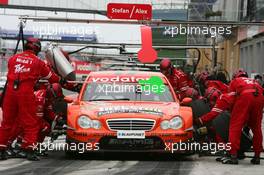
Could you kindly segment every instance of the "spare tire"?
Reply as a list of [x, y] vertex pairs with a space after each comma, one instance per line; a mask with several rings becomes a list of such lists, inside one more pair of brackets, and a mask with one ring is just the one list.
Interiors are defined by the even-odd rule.
[[[228, 112], [224, 112], [220, 114], [212, 121], [212, 125], [215, 129], [217, 134], [219, 134], [223, 140], [227, 143], [229, 139], [229, 131], [230, 113]], [[240, 150], [241, 151], [243, 152], [248, 150], [251, 148], [252, 144], [252, 137], [250, 133], [249, 134], [248, 130], [246, 126], [242, 131], [241, 135]]]
[[226, 142], [228, 142], [229, 129], [230, 113], [228, 112], [223, 112], [217, 116], [212, 122], [212, 127], [215, 128], [217, 134], [220, 135], [222, 139]]
[[195, 100], [191, 102], [191, 106], [193, 114], [194, 119], [195, 118], [198, 118], [207, 113], [210, 112], [210, 108], [208, 103], [207, 103], [202, 99], [197, 99], [199, 100]]
[[68, 105], [66, 101], [62, 98], [57, 98], [59, 99], [54, 100], [52, 106], [53, 111], [57, 114], [60, 115], [67, 116], [67, 105]]

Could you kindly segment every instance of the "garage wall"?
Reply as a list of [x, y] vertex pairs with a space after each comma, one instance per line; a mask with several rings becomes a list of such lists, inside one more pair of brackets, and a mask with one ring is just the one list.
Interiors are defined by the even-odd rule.
[[217, 52], [217, 58], [219, 63], [221, 63], [223, 69], [224, 69], [228, 72], [230, 76], [240, 67], [239, 64], [240, 60], [239, 59], [240, 51], [239, 53], [240, 48], [239, 45], [236, 44], [236, 37], [232, 37], [232, 38], [224, 40], [224, 41], [218, 44], [219, 48]]
[[240, 67], [244, 68], [248, 73], [264, 73], [264, 36], [262, 36], [246, 42], [241, 43], [240, 48]]

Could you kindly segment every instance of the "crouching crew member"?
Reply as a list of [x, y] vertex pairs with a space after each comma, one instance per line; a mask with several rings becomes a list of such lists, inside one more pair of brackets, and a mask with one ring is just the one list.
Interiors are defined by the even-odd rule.
[[[178, 69], [174, 68], [170, 60], [168, 59], [163, 59], [160, 63], [160, 70], [167, 78], [174, 89], [174, 90], [178, 96], [178, 97], [181, 101], [184, 97], [188, 97], [188, 94], [191, 90], [193, 94], [197, 94], [197, 95], [194, 96], [198, 96], [198, 93], [194, 88], [193, 90], [193, 81], [182, 71]], [[189, 92], [188, 90], [189, 89]]]

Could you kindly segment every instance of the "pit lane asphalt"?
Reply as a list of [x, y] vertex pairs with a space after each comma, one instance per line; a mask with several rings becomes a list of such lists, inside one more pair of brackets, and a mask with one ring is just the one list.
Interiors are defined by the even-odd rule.
[[[165, 155], [157, 154], [128, 153], [88, 154], [83, 154], [75, 158], [67, 158], [64, 153], [64, 151], [50, 151], [48, 157], [41, 157], [41, 160], [36, 162], [32, 162], [22, 159], [15, 158], [4, 161], [0, 161], [0, 175], [68, 175], [225, 175], [248, 175], [252, 174], [257, 175], [263, 175], [264, 169], [264, 160], [262, 160], [261, 165], [251, 165], [249, 157], [239, 162], [239, 165], [224, 165], [215, 161], [215, 157], [198, 157], [197, 155], [191, 156], [181, 156], [169, 154]], [[55, 142], [63, 143], [64, 138], [61, 138]], [[252, 153], [245, 153], [249, 156], [252, 156]]]
[[84, 154], [74, 159], [70, 159], [66, 158], [63, 151], [54, 151], [49, 153], [49, 157], [42, 157], [40, 161], [36, 162], [31, 162], [24, 159], [11, 159], [4, 161], [0, 161], [0, 175], [63, 175], [71, 175], [200, 175], [212, 175], [230, 174], [235, 175], [247, 175], [251, 174], [258, 175], [263, 175], [264, 169], [263, 162], [259, 165], [252, 165], [249, 163], [250, 159], [241, 160], [239, 165], [224, 165], [215, 161], [215, 157], [200, 157], [194, 156], [188, 157], [160, 155], [134, 154], [107, 154], [103, 155], [95, 154]]

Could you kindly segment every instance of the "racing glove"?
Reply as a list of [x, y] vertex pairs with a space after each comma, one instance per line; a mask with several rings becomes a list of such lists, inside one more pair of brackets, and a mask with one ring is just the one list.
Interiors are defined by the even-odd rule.
[[198, 126], [199, 127], [203, 126], [204, 125], [201, 119], [200, 118], [196, 118], [195, 120], [194, 118], [194, 124]]

